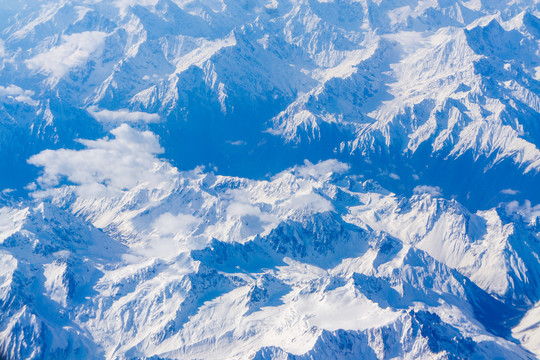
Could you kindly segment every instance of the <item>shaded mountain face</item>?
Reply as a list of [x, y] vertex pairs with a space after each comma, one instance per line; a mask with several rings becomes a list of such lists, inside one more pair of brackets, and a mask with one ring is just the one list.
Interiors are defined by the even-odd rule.
[[540, 6], [536, 0], [493, 1], [299, 0], [211, 0], [15, 1], [0, 3], [0, 357], [32, 359], [359, 359], [423, 358], [446, 359], [533, 359], [540, 356], [540, 189]]

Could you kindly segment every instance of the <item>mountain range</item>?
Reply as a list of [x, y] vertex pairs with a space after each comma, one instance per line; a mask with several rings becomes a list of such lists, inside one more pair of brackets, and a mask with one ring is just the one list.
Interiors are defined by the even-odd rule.
[[540, 357], [540, 167], [540, 4], [534, 0], [45, 0], [31, 2], [15, 0], [0, 5], [0, 356], [10, 359], [533, 359]]

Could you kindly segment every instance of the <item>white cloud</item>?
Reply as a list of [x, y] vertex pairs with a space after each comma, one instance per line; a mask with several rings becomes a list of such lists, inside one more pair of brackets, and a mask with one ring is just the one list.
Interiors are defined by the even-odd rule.
[[316, 213], [320, 212], [333, 211], [334, 207], [330, 201], [322, 196], [314, 192], [307, 192], [305, 193], [298, 193], [291, 196], [288, 200], [283, 203], [283, 207], [286, 209], [295, 211], [300, 210], [303, 212]]
[[256, 218], [262, 223], [269, 224], [277, 219], [271, 214], [261, 209], [261, 203], [255, 203], [248, 192], [241, 190], [235, 190], [230, 193], [231, 198], [226, 210], [226, 216], [228, 220], [235, 219], [239, 219], [247, 217]]
[[515, 190], [508, 188], [510, 189], [504, 189], [499, 192], [506, 195], [515, 195], [519, 193], [519, 191]]
[[438, 197], [442, 196], [442, 191], [440, 187], [436, 186], [420, 185], [421, 186], [416, 186], [413, 190], [415, 194], [421, 194], [425, 193], [429, 194], [434, 197]]
[[4, 41], [1, 38], [0, 40], [0, 57], [5, 57], [7, 54]]
[[125, 123], [110, 132], [114, 135], [114, 139], [105, 138], [97, 140], [78, 140], [87, 148], [82, 150], [70, 150], [66, 149], [52, 150], [46, 150], [29, 158], [29, 163], [43, 168], [43, 173], [38, 179], [38, 184], [46, 191], [34, 193], [37, 197], [49, 194], [47, 190], [59, 185], [64, 179], [76, 185], [76, 189], [79, 195], [85, 196], [115, 195], [140, 183], [149, 188], [156, 188], [165, 182], [170, 182], [173, 176], [177, 175], [177, 170], [166, 163], [158, 159], [155, 155], [163, 152], [156, 135], [148, 131], [141, 132], [135, 130]]
[[241, 146], [246, 145], [246, 142], [241, 140], [234, 141], [228, 140], [227, 143], [234, 146]]
[[316, 164], [311, 163], [309, 160], [304, 160], [304, 165], [294, 167], [293, 172], [297, 175], [307, 178], [309, 177], [312, 178], [317, 179], [323, 176], [329, 175], [333, 173], [339, 173], [339, 174], [347, 172], [350, 168], [350, 165], [337, 161], [339, 160], [331, 159], [330, 160], [322, 161]]
[[115, 6], [119, 7], [120, 9], [124, 9], [133, 6], [137, 5], [146, 6], [152, 6], [156, 4], [158, 0], [118, 0], [114, 1]]
[[137, 112], [139, 111], [132, 112], [126, 109], [122, 109], [114, 111], [108, 110], [99, 110], [94, 106], [90, 106], [87, 110], [95, 119], [101, 122], [116, 122], [120, 123], [127, 122], [136, 122], [140, 121], [148, 123], [152, 123], [159, 122], [160, 118], [158, 114], [154, 114], [143, 112]]
[[523, 204], [524, 205], [520, 205], [518, 201], [513, 201], [506, 204], [506, 212], [508, 215], [521, 217], [524, 221], [528, 222], [532, 222], [536, 220], [536, 219], [540, 217], [540, 204], [535, 205], [537, 206], [532, 206], [530, 200], [525, 200]]
[[60, 45], [37, 55], [30, 59], [26, 60], [26, 65], [29, 69], [42, 71], [53, 75], [58, 78], [62, 77], [72, 69], [84, 65], [90, 56], [103, 50], [105, 40], [107, 33], [96, 31], [85, 32], [62, 36], [63, 43]]
[[34, 106], [38, 104], [38, 102], [32, 99], [34, 92], [30, 90], [25, 90], [15, 85], [11, 84], [6, 87], [0, 85], [0, 97], [5, 97], [13, 99], [17, 101], [29, 104]]
[[249, 217], [254, 217], [258, 219], [263, 223], [270, 223], [276, 220], [274, 216], [266, 212], [262, 212], [258, 206], [252, 205], [246, 202], [242, 201], [235, 201], [230, 204], [227, 208], [227, 219]]
[[197, 217], [189, 214], [181, 214], [174, 215], [170, 213], [163, 213], [159, 218], [154, 221], [153, 226], [160, 234], [165, 235], [175, 235], [179, 233], [184, 234], [188, 234], [195, 230], [200, 221]]
[[241, 217], [246, 215], [250, 215], [260, 217], [262, 214], [261, 210], [257, 207], [243, 202], [233, 202], [228, 206], [227, 211], [227, 217], [230, 218]]

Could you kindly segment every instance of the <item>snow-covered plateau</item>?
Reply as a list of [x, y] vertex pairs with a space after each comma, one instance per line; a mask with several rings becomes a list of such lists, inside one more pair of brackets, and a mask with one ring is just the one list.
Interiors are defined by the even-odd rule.
[[0, 359], [537, 359], [540, 355], [540, 1], [527, 0], [0, 0]]

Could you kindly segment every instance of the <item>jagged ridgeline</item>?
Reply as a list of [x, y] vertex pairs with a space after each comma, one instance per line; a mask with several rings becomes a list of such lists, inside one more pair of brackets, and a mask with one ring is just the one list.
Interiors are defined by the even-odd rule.
[[540, 4], [535, 0], [112, 0], [33, 0], [0, 1], [0, 359], [416, 359], [533, 359], [540, 356], [540, 145]]

